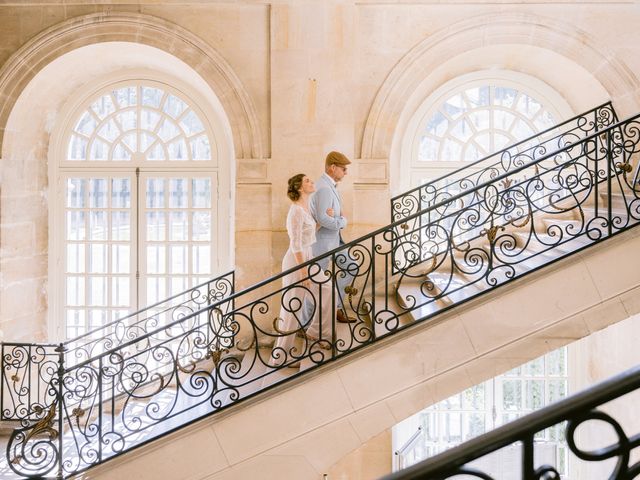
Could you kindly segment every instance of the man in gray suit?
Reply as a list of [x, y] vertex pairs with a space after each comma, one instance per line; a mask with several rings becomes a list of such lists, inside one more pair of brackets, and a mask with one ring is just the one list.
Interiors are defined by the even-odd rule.
[[[316, 241], [312, 246], [313, 256], [319, 256], [344, 244], [340, 231], [347, 226], [347, 219], [342, 215], [340, 195], [336, 187], [347, 173], [347, 166], [351, 163], [349, 159], [341, 153], [333, 151], [327, 155], [325, 162], [325, 173], [316, 181], [316, 191], [311, 197], [309, 206], [312, 215], [320, 227], [316, 234]], [[337, 313], [337, 320], [344, 323], [355, 322], [355, 318], [349, 317], [343, 307], [342, 299], [346, 293], [345, 288], [351, 284], [354, 277], [354, 272], [358, 269], [346, 250], [336, 254], [336, 268], [338, 286], [336, 299]], [[329, 262], [328, 258], [318, 262], [323, 269], [327, 269]], [[327, 211], [333, 209], [334, 216], [329, 216]]]

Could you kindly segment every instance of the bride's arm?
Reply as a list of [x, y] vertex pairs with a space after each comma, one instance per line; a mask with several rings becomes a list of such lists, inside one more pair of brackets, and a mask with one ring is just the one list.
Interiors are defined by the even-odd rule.
[[[290, 246], [296, 262], [296, 265], [300, 265], [305, 262], [302, 244], [302, 233], [304, 221], [301, 209], [296, 209], [291, 216], [291, 221], [288, 227], [288, 232], [290, 239]], [[300, 282], [307, 277], [307, 269], [300, 269], [297, 273], [297, 277]]]

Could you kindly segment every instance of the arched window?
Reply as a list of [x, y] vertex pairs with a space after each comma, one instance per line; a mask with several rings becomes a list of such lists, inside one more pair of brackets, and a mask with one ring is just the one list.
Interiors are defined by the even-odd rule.
[[416, 111], [409, 123], [402, 145], [400, 181], [395, 183], [403, 190], [414, 187], [494, 153], [508, 146], [532, 136], [551, 127], [563, 119], [571, 117], [572, 113], [566, 101], [556, 92], [541, 82], [531, 77], [513, 72], [498, 72], [490, 71], [465, 75], [444, 85], [426, 99]]
[[223, 201], [228, 194], [221, 185], [218, 145], [209, 119], [201, 105], [186, 93], [164, 83], [148, 80], [130, 80], [114, 83], [89, 93], [70, 113], [57, 151], [56, 182], [57, 199], [55, 224], [61, 227], [58, 232], [52, 232], [56, 238], [57, 311], [63, 319], [63, 336], [71, 338], [188, 288], [209, 278], [220, 270], [218, 253], [222, 230], [229, 222]]

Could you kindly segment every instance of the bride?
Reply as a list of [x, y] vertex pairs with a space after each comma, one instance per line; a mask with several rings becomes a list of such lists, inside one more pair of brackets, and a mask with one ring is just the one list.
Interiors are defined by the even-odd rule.
[[[270, 361], [270, 365], [298, 367], [299, 362], [291, 363], [291, 360], [300, 360], [307, 345], [315, 345], [328, 350], [331, 340], [331, 282], [324, 279], [324, 273], [320, 271], [316, 273], [312, 265], [313, 281], [307, 268], [301, 268], [283, 277], [283, 294], [279, 317], [273, 325], [279, 335], [273, 349]], [[292, 202], [287, 216], [286, 225], [289, 241], [289, 247], [282, 261], [282, 270], [286, 271], [311, 259], [312, 255], [311, 245], [315, 244], [317, 225], [310, 212], [308, 203], [309, 197], [315, 190], [314, 182], [304, 174], [298, 174], [288, 180], [287, 195]], [[296, 334], [304, 339], [302, 349], [294, 347]], [[333, 216], [333, 209], [329, 208], [326, 215]]]

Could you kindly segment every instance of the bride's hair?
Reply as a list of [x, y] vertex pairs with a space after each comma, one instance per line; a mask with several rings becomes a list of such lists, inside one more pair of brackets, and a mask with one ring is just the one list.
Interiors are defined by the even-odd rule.
[[302, 186], [303, 179], [306, 175], [301, 173], [296, 175], [292, 177], [288, 180], [288, 184], [287, 195], [291, 201], [297, 201], [300, 197], [300, 190]]

